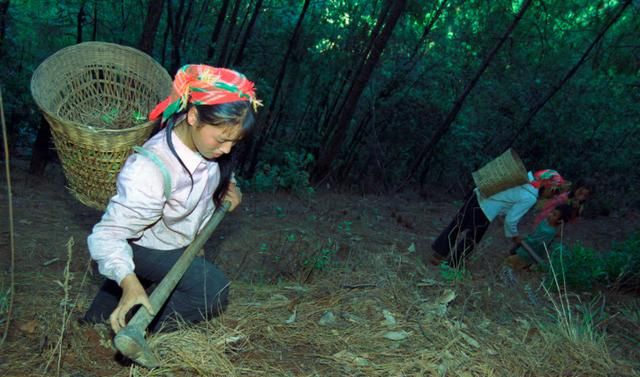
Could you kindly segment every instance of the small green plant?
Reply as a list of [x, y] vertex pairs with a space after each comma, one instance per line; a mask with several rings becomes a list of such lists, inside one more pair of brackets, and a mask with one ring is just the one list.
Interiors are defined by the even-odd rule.
[[6, 292], [5, 290], [0, 291], [0, 325], [4, 323], [7, 319], [9, 307], [11, 290], [7, 288]]
[[306, 266], [311, 265], [313, 266], [313, 269], [322, 271], [328, 268], [337, 252], [337, 244], [331, 239], [329, 239], [326, 244], [321, 245], [319, 249], [315, 252], [311, 258], [305, 260], [303, 264]]
[[276, 164], [264, 163], [260, 164], [254, 177], [249, 181], [247, 186], [258, 192], [274, 192], [278, 190], [285, 190], [300, 195], [312, 195], [314, 191], [309, 182], [310, 175], [307, 171], [314, 161], [313, 155], [304, 151], [299, 152], [291, 151], [286, 151], [283, 155], [283, 160], [281, 164]]
[[259, 249], [258, 253], [264, 255], [269, 254], [269, 248], [267, 243], [261, 243]]
[[343, 221], [338, 224], [338, 231], [347, 235], [352, 235], [351, 227], [352, 223], [352, 221]]
[[458, 268], [451, 267], [448, 262], [443, 262], [438, 265], [440, 277], [447, 282], [460, 282], [468, 278], [469, 274], [468, 270], [462, 266]]
[[550, 253], [549, 265], [543, 267], [547, 273], [545, 281], [547, 288], [553, 289], [556, 285], [552, 283], [557, 274], [562, 277], [564, 283], [567, 287], [576, 289], [587, 290], [592, 289], [594, 285], [606, 277], [605, 261], [594, 249], [578, 245], [568, 248], [559, 245], [555, 250]]

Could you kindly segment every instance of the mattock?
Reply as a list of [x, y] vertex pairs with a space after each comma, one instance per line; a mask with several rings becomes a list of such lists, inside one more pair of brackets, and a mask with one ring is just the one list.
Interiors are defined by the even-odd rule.
[[[158, 312], [174, 289], [190, 265], [196, 255], [202, 248], [223, 218], [230, 206], [229, 202], [225, 201], [222, 207], [217, 210], [205, 226], [158, 285], [149, 297], [152, 307]], [[118, 332], [114, 339], [115, 347], [125, 356], [144, 367], [153, 368], [160, 366], [160, 362], [147, 343], [144, 336], [145, 330], [154, 317], [142, 306], [125, 327]]]

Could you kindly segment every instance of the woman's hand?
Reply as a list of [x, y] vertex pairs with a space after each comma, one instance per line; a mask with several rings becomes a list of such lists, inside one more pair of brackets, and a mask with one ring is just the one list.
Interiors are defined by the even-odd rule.
[[118, 305], [110, 316], [110, 321], [112, 329], [117, 333], [124, 327], [126, 326], [126, 315], [135, 305], [141, 305], [145, 307], [151, 315], [155, 315], [155, 312], [144, 289], [135, 274], [128, 274], [120, 283], [123, 293]]
[[231, 182], [225, 196], [224, 201], [228, 201], [232, 204], [231, 205], [228, 211], [231, 212], [241, 203], [242, 199], [242, 193], [240, 189], [235, 183]]

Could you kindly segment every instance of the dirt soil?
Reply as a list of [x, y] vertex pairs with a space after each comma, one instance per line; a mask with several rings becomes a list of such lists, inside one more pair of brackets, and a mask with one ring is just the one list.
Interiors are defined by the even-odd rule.
[[[375, 285], [386, 271], [365, 271], [367, 260], [386, 253], [392, 253], [403, 261], [405, 274], [398, 277], [413, 285], [420, 281], [442, 280], [443, 276], [436, 267], [422, 265], [418, 255], [429, 250], [430, 242], [452, 217], [463, 193], [451, 194], [434, 191], [426, 198], [411, 194], [388, 196], [366, 196], [349, 193], [319, 192], [309, 199], [285, 193], [246, 193], [241, 207], [225, 219], [206, 246], [207, 257], [216, 262], [229, 278], [243, 288], [233, 291], [230, 312], [234, 313], [233, 302], [247, 303], [251, 286], [291, 283], [321, 286], [331, 281], [339, 289], [367, 289], [367, 284]], [[126, 375], [129, 367], [109, 348], [110, 336], [108, 331], [79, 325], [75, 321], [86, 308], [101, 281], [90, 262], [85, 239], [101, 216], [100, 212], [83, 206], [65, 188], [65, 179], [59, 165], [51, 164], [41, 178], [27, 174], [28, 160], [13, 160], [11, 168], [15, 247], [15, 300], [8, 335], [0, 354], [0, 374], [7, 376], [34, 375], [54, 375], [59, 361], [62, 367], [60, 375], [77, 376], [101, 376]], [[565, 240], [568, 244], [576, 242], [606, 251], [614, 242], [623, 240], [638, 229], [640, 215], [632, 210], [603, 217], [585, 217], [567, 228]], [[503, 235], [500, 224], [493, 224], [469, 264], [465, 285], [473, 291], [508, 289], [500, 280], [501, 265], [510, 245]], [[609, 348], [614, 359], [618, 358], [633, 366], [628, 375], [635, 375], [640, 354], [637, 348], [640, 331], [639, 325], [615, 321], [622, 316], [621, 308], [639, 303], [634, 293], [606, 292], [610, 324]], [[7, 291], [10, 281], [10, 245], [6, 181], [3, 173], [0, 196], [0, 253], [2, 272], [0, 283], [0, 293]], [[71, 308], [70, 320], [64, 325], [68, 333], [61, 359], [51, 358], [62, 324], [62, 308]], [[512, 323], [517, 311], [499, 313], [500, 304], [486, 300], [481, 306], [461, 310], [481, 310]], [[512, 308], [522, 305], [522, 295], [499, 294]], [[517, 277], [536, 286], [540, 280], [540, 274], [531, 273]], [[70, 279], [65, 285], [65, 268], [70, 248], [73, 253], [69, 263]], [[522, 225], [524, 231], [531, 230], [531, 214]], [[302, 373], [290, 368], [290, 375], [315, 375], [308, 370]], [[66, 302], [64, 285], [71, 287]], [[596, 292], [586, 292], [583, 297], [593, 297]], [[345, 375], [328, 372], [319, 375]]]

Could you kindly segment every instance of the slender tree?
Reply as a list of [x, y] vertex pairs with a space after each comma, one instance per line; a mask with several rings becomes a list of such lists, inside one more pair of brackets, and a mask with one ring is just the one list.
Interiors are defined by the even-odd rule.
[[164, 0], [149, 0], [147, 4], [147, 12], [143, 26], [142, 33], [138, 42], [138, 48], [142, 51], [150, 55], [153, 53], [154, 43], [160, 21], [164, 7]]
[[228, 8], [229, 4], [229, 0], [223, 0], [222, 6], [218, 14], [217, 20], [215, 25], [207, 51], [207, 55], [206, 59], [208, 62], [212, 61], [218, 41], [224, 22]]
[[191, 16], [192, 10], [193, 0], [186, 0], [187, 2], [185, 5], [185, 0], [180, 0], [176, 10], [174, 13], [171, 3], [173, 2], [169, 0], [167, 3], [168, 20], [171, 33], [172, 50], [171, 59], [171, 72], [174, 72], [178, 70], [182, 64], [181, 57], [181, 52], [184, 39], [186, 34], [186, 30]]
[[85, 10], [86, 0], [83, 0], [80, 5], [80, 7], [76, 17], [76, 22], [77, 20], [76, 27], [77, 25], [76, 34], [77, 38], [76, 39], [76, 43], [81, 43], [83, 40], [83, 29], [84, 23], [86, 19], [86, 15]]
[[229, 45], [235, 31], [237, 21], [237, 17], [242, 0], [236, 0], [236, 1], [229, 18], [229, 23], [226, 31], [226, 35], [218, 58], [218, 66], [222, 67], [225, 66], [229, 55], [228, 49], [230, 49]]
[[381, 31], [372, 42], [370, 51], [367, 60], [354, 80], [352, 85], [346, 97], [345, 103], [337, 118], [336, 126], [333, 128], [336, 132], [329, 136], [328, 140], [321, 152], [313, 173], [314, 180], [319, 181], [329, 174], [334, 160], [342, 145], [344, 139], [347, 132], [361, 95], [364, 90], [383, 51], [399, 19], [402, 14], [406, 4], [406, 0], [390, 0], [389, 14]]
[[4, 0], [0, 1], [0, 46], [4, 45], [3, 44], [6, 30], [7, 21], [9, 12], [10, 3], [10, 0]]
[[263, 119], [261, 132], [254, 145], [251, 151], [250, 158], [250, 164], [248, 172], [249, 176], [253, 176], [257, 162], [258, 155], [272, 131], [272, 127], [275, 121], [277, 115], [275, 111], [278, 104], [281, 89], [283, 84], [289, 61], [301, 35], [303, 22], [310, 4], [310, 0], [305, 0], [301, 12], [299, 16], [287, 49], [280, 67], [274, 86], [273, 94], [269, 106]]
[[244, 51], [246, 47], [247, 43], [251, 36], [254, 27], [261, 10], [263, 2], [263, 0], [257, 0], [250, 19], [246, 30], [243, 36], [234, 61], [233, 62], [233, 66], [236, 66], [242, 63]]
[[[433, 155], [435, 148], [442, 138], [448, 131], [456, 119], [467, 97], [471, 92], [498, 52], [516, 27], [531, 4], [533, 0], [525, 0], [521, 6], [519, 11], [513, 21], [497, 43], [485, 58], [480, 67], [461, 94], [455, 101], [452, 107], [442, 123], [438, 127], [424, 147], [422, 147], [420, 152], [409, 168], [405, 181], [409, 181], [423, 164], [430, 159]], [[421, 177], [425, 177], [428, 170], [428, 163], [422, 173]]]
[[586, 61], [589, 55], [594, 48], [602, 39], [606, 33], [620, 18], [625, 10], [632, 2], [632, 0], [625, 0], [614, 15], [598, 33], [591, 43], [582, 54], [580, 58], [571, 68], [560, 81], [553, 86], [550, 91], [533, 106], [529, 111], [527, 117], [516, 130], [513, 136], [510, 140], [505, 150], [513, 146], [516, 141], [531, 124], [534, 118], [538, 113], [561, 89], [575, 74]]
[[[341, 113], [347, 101], [349, 94], [352, 93], [354, 85], [356, 84], [356, 78], [360, 75], [367, 62], [370, 53], [376, 39], [380, 33], [387, 17], [392, 1], [385, 1], [376, 23], [369, 36], [367, 42], [361, 51], [357, 46], [361, 44], [355, 41], [351, 41], [348, 45], [355, 45], [353, 56], [360, 57], [355, 69], [349, 67], [347, 71], [349, 73], [345, 77], [344, 82], [345, 86], [350, 85], [345, 92], [342, 87], [335, 96], [334, 103], [331, 108], [333, 110], [329, 117], [326, 117], [324, 124], [320, 127], [324, 138], [328, 139], [337, 127], [337, 120]], [[357, 34], [357, 29], [354, 33]]]
[[[419, 52], [424, 50], [425, 42], [437, 20], [440, 18], [447, 4], [448, 0], [442, 0], [436, 9], [433, 15], [425, 27], [421, 36], [415, 45], [408, 59], [398, 70], [378, 93], [375, 99], [371, 110], [366, 113], [356, 129], [348, 147], [346, 148], [347, 154], [344, 165], [340, 169], [339, 176], [341, 180], [347, 176], [359, 151], [359, 146], [366, 134], [367, 126], [373, 118], [377, 109], [381, 108], [381, 102], [395, 93], [406, 78], [415, 68], [417, 64], [425, 55]], [[383, 129], [380, 133], [384, 133]]]

